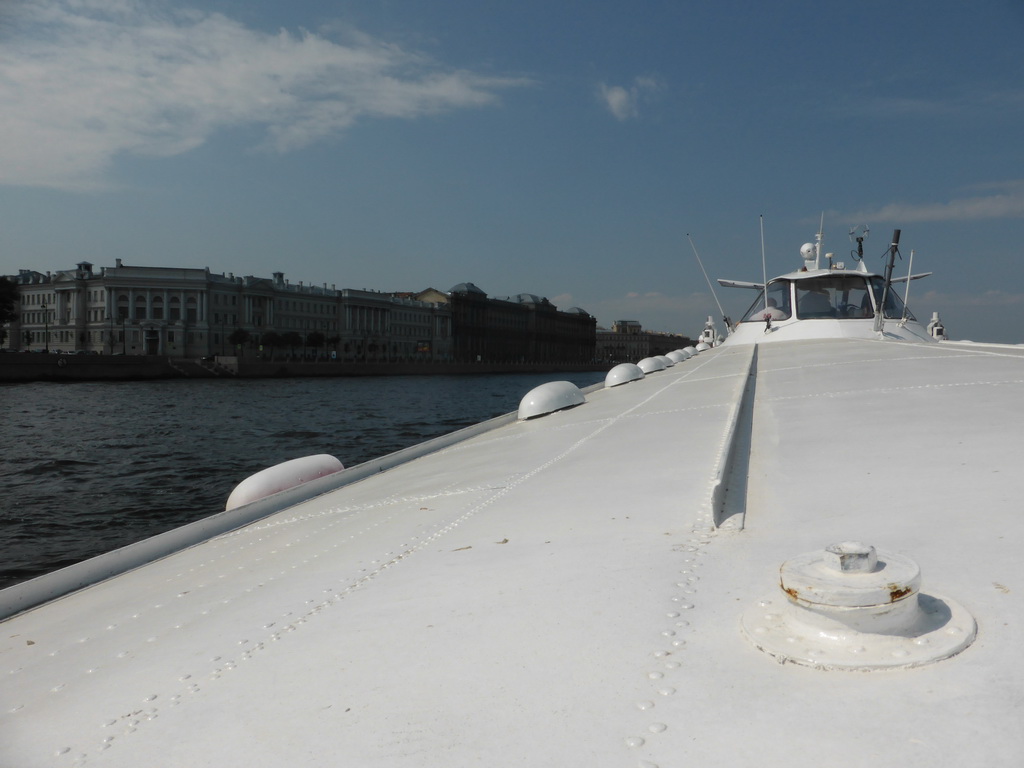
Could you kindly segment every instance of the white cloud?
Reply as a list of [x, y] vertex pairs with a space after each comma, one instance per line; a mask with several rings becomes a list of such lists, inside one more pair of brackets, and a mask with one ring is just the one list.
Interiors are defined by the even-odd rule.
[[895, 222], [909, 223], [914, 222], [959, 221], [989, 219], [1024, 218], [1024, 179], [985, 185], [979, 188], [990, 193], [954, 199], [946, 202], [932, 203], [891, 203], [875, 208], [850, 213], [832, 212], [833, 217], [851, 221]]
[[1017, 112], [1024, 104], [1024, 91], [1019, 88], [1005, 89], [993, 89], [974, 83], [967, 89], [953, 89], [939, 98], [919, 96], [883, 96], [870, 98], [865, 101], [854, 100], [839, 107], [846, 116], [854, 115], [893, 118], [932, 119], [955, 115], [976, 114], [980, 109], [989, 114], [992, 110]]
[[170, 157], [200, 146], [219, 130], [258, 125], [266, 130], [265, 148], [280, 152], [292, 151], [341, 132], [362, 118], [410, 118], [453, 109], [479, 107], [495, 102], [498, 89], [527, 84], [524, 79], [492, 77], [446, 68], [425, 57], [364, 35], [353, 34], [340, 43], [307, 31], [267, 33], [251, 29], [221, 14], [179, 9], [150, 0], [34, 0], [14, 23], [14, 38], [3, 41], [0, 52], [0, 184], [82, 189], [104, 186], [104, 172], [119, 153]]
[[555, 306], [562, 310], [566, 310], [575, 305], [575, 299], [571, 293], [562, 293], [549, 299]]
[[598, 99], [614, 117], [621, 121], [638, 117], [639, 113], [638, 109], [640, 102], [649, 98], [661, 90], [661, 85], [656, 79], [649, 77], [636, 77], [629, 87], [610, 85], [603, 83], [598, 83]]

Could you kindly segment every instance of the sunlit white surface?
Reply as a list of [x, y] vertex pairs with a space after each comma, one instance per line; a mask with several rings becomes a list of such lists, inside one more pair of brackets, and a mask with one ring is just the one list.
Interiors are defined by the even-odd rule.
[[555, 381], [543, 384], [530, 391], [522, 398], [518, 411], [518, 418], [522, 420], [534, 418], [585, 403], [585, 397], [576, 385], [567, 381]]
[[636, 365], [646, 374], [648, 374], [667, 369], [665, 363], [657, 357], [648, 357], [640, 360]]
[[623, 363], [613, 367], [606, 375], [605, 380], [605, 387], [614, 387], [644, 378], [644, 372], [638, 365], [631, 363]]
[[237, 485], [231, 493], [225, 506], [226, 510], [231, 510], [309, 481], [343, 470], [344, 466], [336, 457], [325, 454], [318, 454], [290, 460], [265, 469], [247, 478]]
[[[9, 766], [275, 765], [776, 765], [1016, 765], [1023, 751], [1018, 627], [1024, 620], [1018, 480], [1024, 419], [1024, 350], [929, 343], [825, 339], [715, 348], [658, 375], [590, 394], [584, 406], [501, 426], [292, 507], [2, 623], [0, 747]], [[778, 587], [780, 565], [797, 556], [845, 540], [868, 541], [919, 562], [927, 586], [962, 603], [977, 620], [978, 639], [959, 655], [918, 669], [855, 673], [777, 664], [740, 631], [745, 610]], [[715, 528], [714, 485], [731, 444], [737, 457], [724, 502]], [[753, 400], [749, 421], [743, 418], [744, 393]]]

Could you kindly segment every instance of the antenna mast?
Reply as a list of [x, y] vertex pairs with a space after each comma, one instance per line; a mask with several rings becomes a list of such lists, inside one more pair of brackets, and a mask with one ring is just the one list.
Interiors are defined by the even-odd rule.
[[888, 259], [885, 268], [883, 283], [883, 290], [880, 303], [876, 310], [874, 328], [875, 332], [882, 332], [884, 324], [884, 311], [885, 305], [888, 299], [888, 294], [891, 289], [891, 281], [895, 258], [898, 253], [898, 246], [901, 233], [901, 229], [895, 229], [893, 233], [892, 241], [887, 253]]
[[761, 249], [762, 261], [763, 283], [764, 286], [763, 291], [765, 312], [768, 313], [768, 306], [767, 285], [768, 285], [766, 269], [764, 230], [764, 219], [763, 214], [759, 216], [760, 220]]
[[823, 232], [824, 210], [821, 215], [818, 233], [816, 234], [815, 257], [815, 269], [821, 269], [820, 259], [822, 252], [822, 245], [824, 236]]
[[850, 230], [849, 235], [852, 243], [854, 240], [857, 244], [857, 253], [851, 252], [852, 259], [862, 263], [864, 254], [863, 245], [869, 234], [869, 228], [865, 225], [858, 225]]

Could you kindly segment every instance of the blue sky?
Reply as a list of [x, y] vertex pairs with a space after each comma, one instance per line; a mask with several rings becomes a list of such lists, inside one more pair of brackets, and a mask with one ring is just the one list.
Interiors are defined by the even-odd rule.
[[[824, 211], [826, 250], [848, 255], [850, 227], [868, 224], [868, 265], [879, 270], [893, 227], [903, 229], [901, 275], [914, 249], [914, 270], [937, 273], [911, 285], [910, 304], [920, 318], [938, 309], [953, 337], [1024, 342], [1024, 280], [1006, 277], [1024, 253], [1024, 0], [858, 2], [734, 2], [547, 0], [313, 1], [207, 0], [0, 0], [0, 273], [68, 268], [78, 261], [193, 267], [264, 276], [283, 270], [291, 280], [392, 291], [474, 282], [491, 295], [540, 293], [564, 308], [580, 305], [604, 324], [635, 318], [651, 329], [697, 334], [707, 314], [719, 315], [685, 236], [690, 233], [711, 276], [758, 281], [761, 271], [759, 216], [763, 215], [769, 273], [799, 267], [798, 247], [812, 239]], [[717, 289], [728, 313], [737, 316], [753, 298], [747, 291]]]

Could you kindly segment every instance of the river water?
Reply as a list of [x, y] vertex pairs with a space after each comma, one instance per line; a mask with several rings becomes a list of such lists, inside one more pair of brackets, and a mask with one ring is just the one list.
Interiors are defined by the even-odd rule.
[[332, 453], [348, 467], [516, 409], [522, 396], [541, 383], [565, 378], [582, 387], [601, 380], [604, 373], [231, 380], [175, 380], [152, 382], [31, 383], [0, 386], [0, 429], [3, 457], [0, 463], [0, 589], [220, 511], [233, 487], [248, 475], [281, 461], [316, 453]]

